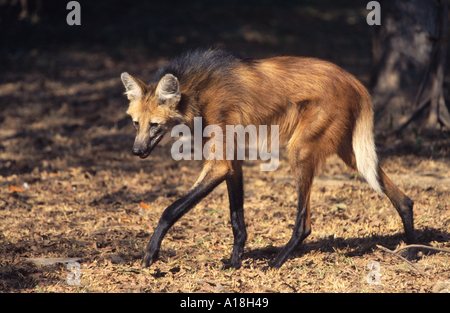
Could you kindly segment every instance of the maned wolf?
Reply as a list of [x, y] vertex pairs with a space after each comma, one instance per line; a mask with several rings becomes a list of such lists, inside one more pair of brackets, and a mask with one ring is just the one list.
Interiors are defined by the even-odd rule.
[[[415, 242], [413, 219], [413, 201], [397, 188], [378, 165], [373, 133], [373, 111], [370, 95], [360, 82], [353, 76], [337, 66], [327, 62], [311, 58], [291, 57], [278, 57], [259, 60], [243, 59], [222, 50], [209, 49], [190, 52], [162, 66], [148, 85], [124, 72], [121, 76], [130, 104], [127, 113], [131, 116], [137, 132], [132, 153], [145, 159], [166, 133], [178, 124], [187, 125], [192, 131], [194, 117], [202, 117], [203, 126], [218, 125], [226, 132], [226, 125], [279, 125], [279, 142], [286, 144], [291, 168], [298, 187], [298, 211], [291, 239], [270, 265], [279, 268], [292, 252], [311, 232], [310, 210], [310, 192], [316, 170], [331, 155], [335, 153], [352, 169], [357, 169], [376, 192], [386, 194], [398, 212], [402, 220], [408, 245]], [[242, 160], [222, 158], [204, 161], [204, 166], [197, 181], [188, 192], [164, 211], [145, 251], [143, 266], [148, 267], [157, 260], [162, 240], [171, 226], [225, 179], [227, 185], [234, 242], [230, 265], [238, 269], [241, 265], [241, 258], [247, 236], [244, 218]]]

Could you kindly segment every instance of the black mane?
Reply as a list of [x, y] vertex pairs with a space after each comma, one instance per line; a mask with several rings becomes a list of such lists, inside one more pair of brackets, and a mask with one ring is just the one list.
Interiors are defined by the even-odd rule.
[[229, 73], [230, 69], [238, 63], [244, 60], [243, 59], [234, 54], [221, 49], [197, 49], [199, 50], [190, 51], [168, 62], [158, 69], [151, 83], [157, 83], [165, 75], [170, 73], [177, 77], [181, 84], [184, 77], [188, 77], [194, 75], [198, 75], [202, 76], [206, 75], [210, 75], [214, 73]]

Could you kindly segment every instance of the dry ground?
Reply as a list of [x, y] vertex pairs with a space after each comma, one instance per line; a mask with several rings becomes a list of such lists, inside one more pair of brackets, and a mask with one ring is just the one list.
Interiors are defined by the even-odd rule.
[[[201, 164], [195, 161], [174, 162], [170, 155], [170, 146], [157, 148], [147, 160], [141, 160], [130, 155], [134, 132], [125, 112], [127, 103], [117, 74], [126, 69], [130, 72], [138, 71], [136, 59], [116, 61], [102, 55], [69, 52], [57, 54], [73, 64], [59, 70], [59, 79], [53, 79], [38, 71], [12, 76], [10, 82], [0, 85], [2, 108], [0, 119], [0, 292], [393, 292], [431, 292], [436, 282], [450, 279], [450, 254], [422, 252], [414, 264], [426, 274], [424, 278], [400, 260], [379, 250], [376, 243], [392, 249], [404, 245], [401, 220], [388, 200], [380, 197], [355, 173], [349, 170], [336, 158], [330, 159], [325, 169], [316, 179], [311, 199], [313, 228], [312, 234], [281, 269], [267, 269], [268, 262], [273, 259], [290, 237], [296, 210], [296, 192], [287, 162], [282, 157], [278, 171], [262, 173], [257, 162], [245, 164], [245, 216], [249, 234], [242, 269], [226, 269], [233, 241], [229, 218], [226, 186], [222, 184], [172, 228], [163, 242], [160, 260], [149, 269], [139, 267], [143, 251], [163, 210], [189, 188], [200, 172]], [[385, 172], [415, 201], [416, 233], [421, 243], [450, 249], [450, 207], [448, 139], [416, 138], [412, 141], [385, 141], [379, 148]], [[80, 257], [81, 285], [71, 287], [66, 280], [69, 270], [62, 264], [35, 266], [25, 260], [29, 258]], [[380, 262], [381, 285], [368, 285], [366, 265], [371, 261]], [[82, 65], [88, 59], [98, 63], [99, 71], [84, 71]], [[44, 55], [39, 60], [57, 65], [67, 61]], [[156, 68], [157, 61], [148, 65], [148, 74]]]

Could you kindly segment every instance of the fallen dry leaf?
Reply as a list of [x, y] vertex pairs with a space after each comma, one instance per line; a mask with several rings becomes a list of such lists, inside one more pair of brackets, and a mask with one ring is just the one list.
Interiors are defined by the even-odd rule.
[[23, 188], [17, 187], [13, 185], [10, 185], [10, 191], [15, 192], [23, 192], [24, 190]]
[[140, 202], [140, 205], [143, 210], [150, 210], [151, 208], [151, 206], [144, 202]]

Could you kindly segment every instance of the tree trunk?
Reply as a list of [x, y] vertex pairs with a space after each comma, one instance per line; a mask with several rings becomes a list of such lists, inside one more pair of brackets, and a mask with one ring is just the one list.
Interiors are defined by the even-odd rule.
[[413, 128], [420, 132], [424, 130], [435, 130], [445, 125], [450, 130], [450, 115], [444, 101], [443, 84], [446, 47], [447, 19], [447, 0], [381, 0], [381, 25], [376, 27], [373, 45], [374, 68], [371, 81], [372, 96], [374, 104], [376, 131], [386, 134], [393, 133], [399, 133], [408, 127]]

